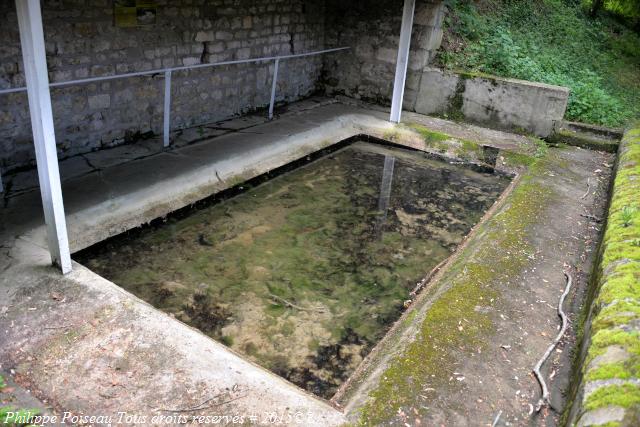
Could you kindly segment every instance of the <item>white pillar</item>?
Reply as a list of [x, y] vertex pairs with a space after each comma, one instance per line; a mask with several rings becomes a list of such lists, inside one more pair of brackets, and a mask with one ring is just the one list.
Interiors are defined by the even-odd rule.
[[394, 85], [393, 90], [392, 103], [390, 121], [396, 123], [400, 123], [404, 94], [408, 64], [412, 31], [415, 9], [415, 0], [404, 0], [404, 6], [401, 31], [398, 52]]
[[47, 70], [40, 0], [16, 0], [16, 4], [30, 113], [40, 187], [46, 225], [48, 244], [53, 264], [59, 266], [64, 274], [71, 272], [71, 263], [59, 173], [50, 94]]

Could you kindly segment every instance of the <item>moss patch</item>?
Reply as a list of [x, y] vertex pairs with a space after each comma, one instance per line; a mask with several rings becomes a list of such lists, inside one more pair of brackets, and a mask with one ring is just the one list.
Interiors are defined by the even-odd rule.
[[425, 144], [425, 148], [432, 148], [442, 153], [446, 152], [449, 146], [443, 142], [454, 138], [444, 133], [433, 131], [426, 127], [415, 123], [411, 123], [407, 126], [420, 134], [423, 139]]
[[591, 393], [587, 399], [585, 406], [585, 409], [592, 410], [608, 406], [617, 406], [627, 408], [640, 404], [640, 389], [638, 386], [630, 384], [624, 384], [622, 385], [614, 385], [602, 387]]
[[[450, 135], [432, 130], [422, 125], [415, 123], [410, 123], [406, 125], [411, 129], [419, 133], [423, 139], [425, 144], [425, 148], [429, 148], [434, 149], [440, 153], [444, 153], [449, 152], [456, 157], [465, 160], [482, 160], [484, 156], [482, 145], [470, 140], [457, 138]], [[525, 155], [524, 157], [529, 157]]]
[[586, 377], [588, 381], [612, 379], [628, 379], [639, 373], [636, 365], [639, 359], [635, 358], [624, 362], [606, 364], [599, 366], [588, 373]]

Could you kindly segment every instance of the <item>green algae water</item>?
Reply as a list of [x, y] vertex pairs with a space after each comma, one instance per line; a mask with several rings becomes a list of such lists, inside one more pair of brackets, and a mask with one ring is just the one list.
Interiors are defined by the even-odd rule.
[[262, 184], [239, 195], [180, 218], [169, 218], [166, 223], [108, 242], [75, 256], [79, 262], [143, 299], [305, 389], [329, 399], [400, 316], [417, 282], [450, 254], [509, 184], [508, 178], [434, 160], [418, 152], [357, 142]]

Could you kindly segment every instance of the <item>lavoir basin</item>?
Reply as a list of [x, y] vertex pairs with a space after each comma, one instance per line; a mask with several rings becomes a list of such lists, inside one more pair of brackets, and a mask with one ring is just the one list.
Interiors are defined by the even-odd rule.
[[459, 164], [451, 164], [412, 150], [360, 141], [348, 144], [256, 185], [238, 185], [233, 196], [218, 198], [195, 209], [173, 215], [157, 223], [113, 238], [74, 255], [77, 261], [172, 316], [196, 328], [253, 361], [320, 397], [331, 398], [405, 310], [417, 284], [436, 266], [447, 259], [510, 183], [509, 177]]

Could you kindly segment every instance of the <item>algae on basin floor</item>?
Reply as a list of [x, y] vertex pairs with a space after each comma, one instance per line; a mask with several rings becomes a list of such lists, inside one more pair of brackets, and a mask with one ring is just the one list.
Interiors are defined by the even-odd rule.
[[[107, 243], [80, 255], [78, 259], [94, 271], [291, 381], [323, 397], [330, 397], [398, 318], [416, 282], [450, 254], [508, 184], [508, 179], [429, 159], [421, 153], [361, 143], [356, 143], [221, 203], [197, 211], [183, 219], [171, 219], [160, 227], [148, 229], [131, 238]], [[382, 183], [386, 173], [387, 187]]]

